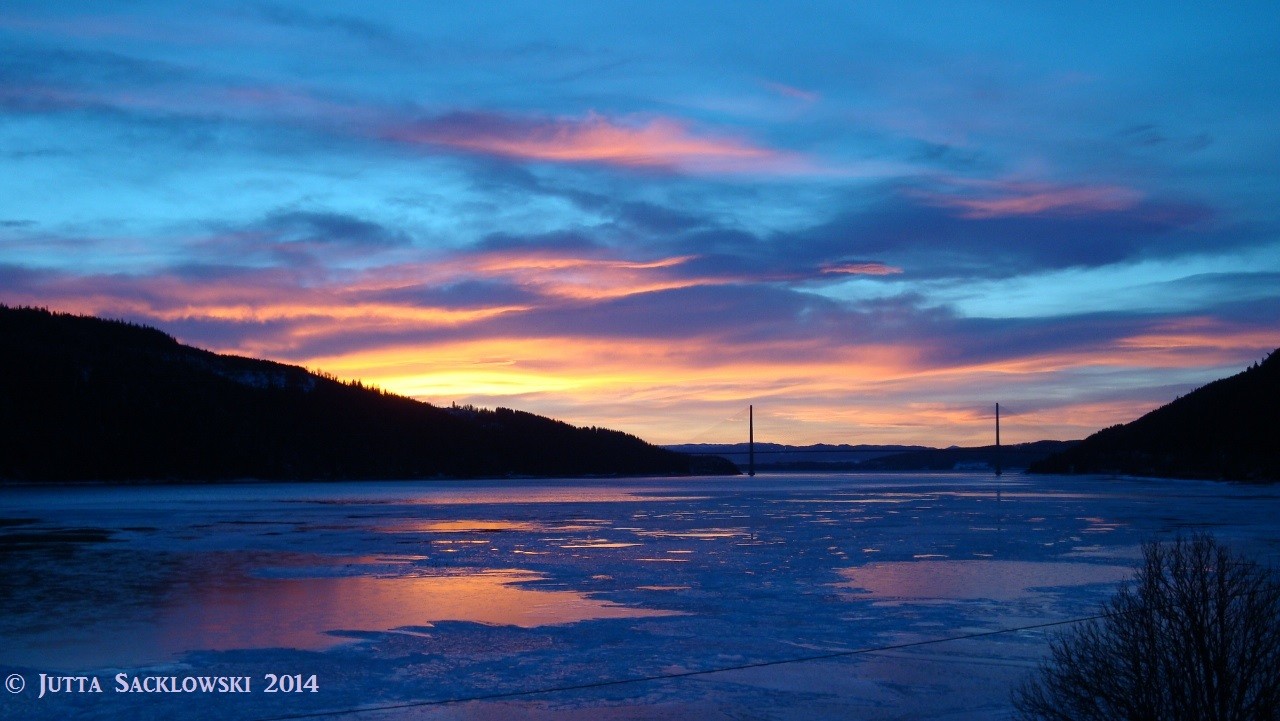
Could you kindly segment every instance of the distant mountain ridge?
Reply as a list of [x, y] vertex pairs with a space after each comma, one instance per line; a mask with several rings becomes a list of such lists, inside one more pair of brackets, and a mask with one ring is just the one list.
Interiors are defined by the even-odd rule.
[[688, 456], [653, 446], [633, 436], [602, 428], [583, 428], [511, 409], [443, 408], [275, 362], [212, 353], [184, 345], [157, 329], [122, 322], [0, 305], [0, 482], [219, 480], [389, 479], [445, 477], [730, 474], [738, 470], [721, 459]]
[[1116, 473], [1146, 476], [1280, 482], [1280, 349], [1241, 373], [1208, 384], [1129, 423], [1113, 426], [1091, 435], [1076, 446], [1032, 465], [1030, 473]]
[[[757, 465], [762, 463], [773, 464], [797, 462], [813, 462], [822, 463], [833, 462], [846, 463], [853, 459], [859, 460], [916, 450], [924, 450], [924, 446], [901, 445], [837, 444], [816, 444], [801, 446], [761, 442], [756, 442]], [[723, 456], [740, 464], [746, 462], [749, 451], [747, 442], [725, 444], [699, 443], [665, 445], [664, 448], [684, 453]]]
[[[820, 444], [801, 446], [766, 443], [755, 443], [755, 464], [757, 470], [788, 472], [903, 471], [994, 470], [997, 464], [1005, 470], [1023, 470], [1033, 463], [1074, 445], [1077, 441], [1042, 440], [1028, 443], [1005, 445], [998, 449], [994, 446], [937, 448], [917, 445]], [[728, 444], [686, 444], [663, 446], [669, 449], [692, 454], [715, 455], [733, 462], [742, 468], [747, 466], [749, 452], [747, 443]]]

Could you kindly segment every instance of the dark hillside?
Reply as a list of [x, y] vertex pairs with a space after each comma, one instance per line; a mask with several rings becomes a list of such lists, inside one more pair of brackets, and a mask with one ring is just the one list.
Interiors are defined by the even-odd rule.
[[121, 322], [0, 306], [0, 478], [9, 481], [425, 478], [519, 475], [550, 476], [715, 473], [736, 473], [732, 466], [659, 449], [620, 431], [578, 427], [520, 411], [440, 407], [315, 374], [291, 365], [217, 354], [185, 346], [158, 330]]
[[1280, 352], [1273, 352], [1263, 361], [1234, 376], [1212, 382], [1132, 422], [1099, 431], [1072, 448], [1033, 465], [1028, 471], [1042, 473], [1092, 473], [1109, 472], [1147, 476], [1272, 481], [1280, 480]]

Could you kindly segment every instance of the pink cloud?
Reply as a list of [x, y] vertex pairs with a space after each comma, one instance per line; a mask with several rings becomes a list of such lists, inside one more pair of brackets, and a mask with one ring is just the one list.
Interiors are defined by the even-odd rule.
[[609, 257], [590, 257], [577, 254], [540, 250], [527, 251], [496, 251], [467, 255], [425, 263], [391, 266], [369, 272], [357, 285], [364, 290], [399, 287], [407, 284], [456, 282], [461, 279], [500, 280], [527, 289], [547, 301], [554, 299], [578, 301], [600, 300], [682, 288], [730, 283], [732, 279], [701, 276], [680, 269], [695, 256], [679, 256], [640, 261]]
[[1055, 214], [1066, 215], [1122, 211], [1134, 208], [1142, 199], [1142, 194], [1132, 189], [1118, 186], [1102, 185], [1055, 186], [1039, 183], [1000, 182], [990, 183], [967, 182], [966, 186], [978, 186], [986, 191], [977, 195], [964, 195], [951, 192], [927, 192], [922, 194], [930, 203], [959, 209], [963, 217], [976, 219], [1000, 217]]
[[622, 122], [594, 113], [583, 118], [519, 119], [485, 113], [467, 113], [450, 115], [393, 129], [386, 134], [393, 139], [410, 144], [433, 145], [489, 155], [557, 162], [599, 163], [640, 168], [674, 167], [715, 172], [782, 172], [801, 169], [803, 165], [796, 157], [736, 138], [695, 134], [685, 123], [669, 118], [656, 118], [634, 123]]
[[903, 272], [902, 268], [891, 266], [877, 262], [846, 262], [823, 266], [820, 271], [824, 274], [872, 275], [879, 276], [899, 274]]

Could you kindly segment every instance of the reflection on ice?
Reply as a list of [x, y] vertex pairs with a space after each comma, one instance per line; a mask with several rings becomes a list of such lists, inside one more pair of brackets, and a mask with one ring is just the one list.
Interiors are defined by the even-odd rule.
[[173, 659], [188, 651], [278, 648], [317, 650], [340, 644], [350, 632], [382, 632], [404, 627], [423, 627], [439, 621], [462, 621], [529, 628], [597, 619], [667, 616], [676, 612], [630, 607], [597, 599], [576, 591], [535, 589], [523, 585], [546, 577], [526, 570], [459, 570], [447, 575], [340, 575], [297, 577], [298, 567], [279, 569], [285, 574], [262, 577], [244, 574], [242, 569], [231, 566], [214, 569], [214, 576], [193, 579], [174, 589], [168, 602], [149, 620], [132, 617], [132, 608], [109, 609], [91, 644], [61, 628], [16, 639], [4, 655], [8, 661], [39, 662], [55, 667], [111, 666], [158, 662]]
[[1078, 519], [1089, 524], [1083, 531], [1085, 533], [1107, 533], [1123, 527], [1123, 523], [1112, 521], [1097, 517], [1083, 517]]
[[750, 535], [747, 531], [739, 529], [699, 529], [701, 530], [678, 531], [667, 531], [663, 530], [651, 531], [637, 531], [636, 535], [645, 537], [664, 538], [675, 538], [709, 540], [720, 538], [730, 538]]
[[388, 533], [425, 533], [440, 534], [526, 532], [571, 533], [598, 531], [609, 525], [609, 521], [601, 519], [575, 519], [571, 522], [557, 523], [549, 523], [524, 520], [494, 519], [458, 519], [456, 520], [432, 520], [396, 522], [382, 526], [378, 530]]
[[421, 576], [357, 576], [279, 579], [249, 578], [240, 583], [212, 586], [167, 609], [161, 624], [170, 626], [166, 635], [176, 641], [171, 651], [200, 648], [221, 649], [249, 647], [321, 648], [335, 643], [329, 631], [344, 630], [382, 631], [403, 626], [419, 626], [446, 620], [529, 627], [605, 618], [641, 617], [669, 615], [662, 611], [626, 607], [570, 591], [529, 589], [521, 584], [542, 579], [543, 575], [520, 570], [484, 570], [476, 572]]
[[983, 560], [925, 560], [905, 562], [873, 563], [839, 571], [847, 581], [835, 585], [880, 599], [891, 600], [971, 600], [984, 599], [1008, 601], [1027, 597], [1036, 593], [1038, 589], [1117, 583], [1132, 576], [1134, 570], [1130, 567], [1072, 562], [1039, 562]]
[[395, 525], [386, 527], [383, 531], [400, 533], [407, 532], [430, 533], [489, 533], [511, 531], [527, 531], [540, 530], [544, 527], [534, 523], [525, 521], [493, 520], [450, 520], [446, 521], [428, 521]]

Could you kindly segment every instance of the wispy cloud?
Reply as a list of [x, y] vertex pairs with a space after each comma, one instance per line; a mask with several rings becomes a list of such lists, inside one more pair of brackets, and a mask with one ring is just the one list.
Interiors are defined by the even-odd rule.
[[[869, 258], [904, 271], [904, 279], [954, 278], [958, 279], [999, 278], [1072, 267], [1092, 268], [1147, 257], [1170, 258], [1197, 252], [1211, 246], [1221, 250], [1267, 243], [1267, 236], [1249, 228], [1218, 227], [1210, 210], [1197, 204], [1154, 198], [1137, 202], [1123, 201], [1054, 207], [1046, 199], [1028, 200], [1022, 196], [986, 206], [969, 198], [939, 197], [936, 192], [909, 187], [838, 215], [811, 228], [755, 239], [778, 263], [805, 256], [826, 264], [841, 258]], [[1093, 199], [1093, 193], [1084, 193], [1076, 198]]]
[[869, 275], [873, 276], [896, 275], [904, 271], [900, 268], [877, 262], [853, 262], [845, 261], [822, 266], [821, 273], [836, 275]]
[[472, 112], [450, 114], [422, 120], [386, 130], [387, 137], [407, 144], [433, 146], [489, 155], [530, 160], [571, 163], [597, 163], [638, 168], [670, 168], [716, 172], [796, 172], [806, 165], [798, 156], [757, 145], [739, 138], [694, 132], [687, 123], [668, 117], [621, 120], [594, 113], [575, 118], [534, 118]]
[[314, 12], [308, 7], [295, 7], [282, 3], [258, 3], [251, 6], [249, 12], [255, 13], [268, 22], [281, 26], [303, 30], [343, 34], [365, 42], [376, 43], [383, 48], [390, 44], [398, 47], [401, 41], [388, 27], [353, 16], [319, 14]]
[[817, 102], [821, 97], [820, 93], [777, 82], [765, 80], [760, 82], [764, 87], [772, 92], [787, 98], [809, 104]]
[[978, 219], [1015, 216], [1056, 215], [1077, 215], [1125, 211], [1134, 208], [1143, 200], [1143, 195], [1134, 189], [1117, 186], [1057, 186], [1041, 183], [1014, 182], [984, 183], [978, 184], [969, 182], [951, 192], [917, 192], [927, 202], [945, 207], [958, 209], [963, 217]]

